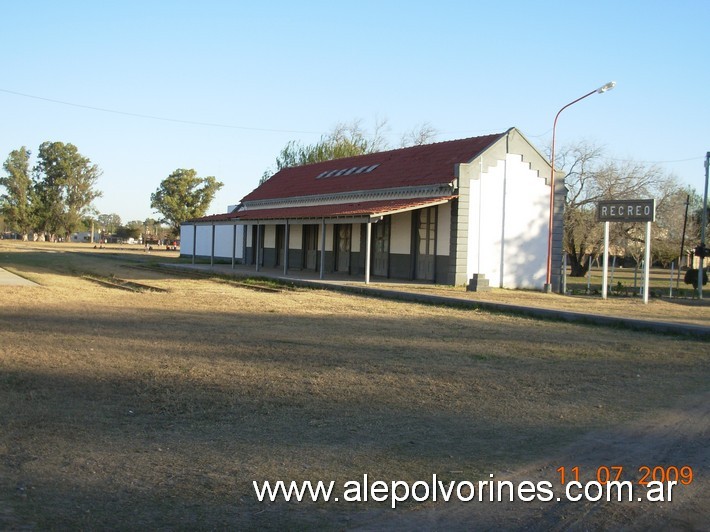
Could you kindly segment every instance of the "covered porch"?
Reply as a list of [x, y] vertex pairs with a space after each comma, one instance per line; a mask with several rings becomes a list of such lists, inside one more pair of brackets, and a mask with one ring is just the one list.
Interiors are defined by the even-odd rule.
[[[252, 272], [278, 271], [286, 278], [293, 272], [301, 278], [304, 274], [323, 280], [328, 276], [362, 278], [367, 285], [372, 277], [436, 282], [447, 275], [450, 238], [450, 203], [454, 196], [423, 198], [266, 209], [241, 210], [230, 215], [220, 215], [220, 219], [205, 219], [193, 222], [192, 249], [192, 262], [205, 257], [205, 250], [197, 253], [198, 229], [211, 231], [209, 258], [211, 266], [231, 258], [231, 269], [250, 268]], [[231, 257], [225, 257], [225, 246], [216, 235], [231, 234]]]

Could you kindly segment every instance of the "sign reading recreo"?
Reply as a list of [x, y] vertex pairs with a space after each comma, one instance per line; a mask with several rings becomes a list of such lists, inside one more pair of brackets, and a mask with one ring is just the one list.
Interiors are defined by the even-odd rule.
[[617, 200], [599, 201], [597, 205], [597, 221], [604, 222], [651, 222], [655, 221], [655, 199], [644, 199], [642, 200]]

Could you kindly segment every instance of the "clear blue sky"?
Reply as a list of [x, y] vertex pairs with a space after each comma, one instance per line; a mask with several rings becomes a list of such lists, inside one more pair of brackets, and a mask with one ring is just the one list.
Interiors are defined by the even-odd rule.
[[710, 1], [647, 1], [413, 1], [184, 1], [3, 1], [0, 46], [4, 75], [0, 79], [0, 160], [23, 145], [35, 152], [42, 141], [71, 142], [104, 171], [98, 186], [105, 196], [94, 203], [101, 213], [118, 213], [124, 221], [154, 217], [148, 196], [176, 168], [194, 168], [200, 176], [213, 175], [225, 184], [209, 210], [220, 213], [249, 193], [289, 139], [312, 144], [337, 123], [360, 119], [366, 129], [382, 118], [388, 119], [390, 143], [396, 148], [401, 134], [426, 121], [438, 130], [439, 141], [519, 129], [542, 150], [550, 143], [553, 118], [563, 105], [613, 79], [618, 83], [613, 92], [591, 96], [562, 113], [557, 129], [558, 146], [585, 139], [605, 146], [609, 157], [656, 163], [703, 194], [705, 154], [710, 148]]

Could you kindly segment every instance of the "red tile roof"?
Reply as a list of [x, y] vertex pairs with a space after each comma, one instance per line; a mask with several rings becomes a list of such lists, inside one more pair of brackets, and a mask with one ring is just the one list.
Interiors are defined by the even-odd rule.
[[490, 135], [405, 148], [334, 160], [281, 170], [256, 189], [243, 198], [243, 202], [273, 199], [338, 193], [352, 191], [368, 191], [380, 189], [450, 183], [455, 178], [454, 171], [456, 163], [466, 163], [472, 160], [506, 133]]
[[203, 222], [212, 222], [233, 220], [237, 218], [237, 212], [232, 212], [230, 213], [225, 213], [209, 215], [197, 218], [189, 219], [184, 223]]
[[336, 204], [328, 204], [312, 206], [243, 210], [231, 213], [206, 216], [188, 221], [188, 223], [202, 223], [234, 220], [239, 221], [274, 220], [287, 218], [292, 219], [351, 217], [360, 217], [375, 216], [410, 210], [443, 203], [455, 198], [456, 196], [408, 199], [398, 199]]
[[292, 207], [276, 209], [260, 209], [241, 211], [238, 215], [238, 220], [255, 220], [307, 218], [322, 218], [374, 216], [410, 210], [436, 204], [444, 203], [454, 198], [454, 196], [445, 197], [391, 200], [372, 201], [340, 204], [334, 204], [300, 207]]

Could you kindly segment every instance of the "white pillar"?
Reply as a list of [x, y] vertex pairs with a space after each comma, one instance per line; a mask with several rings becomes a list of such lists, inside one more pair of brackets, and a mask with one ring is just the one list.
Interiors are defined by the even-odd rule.
[[214, 223], [213, 222], [211, 229], [211, 252], [210, 261], [210, 265], [212, 268], [214, 264], [214, 260], [215, 238], [215, 234], [216, 228]]
[[370, 281], [370, 265], [371, 243], [371, 223], [372, 222], [368, 221], [366, 227], [366, 243], [365, 266], [365, 281], [368, 285]]
[[321, 248], [320, 259], [321, 257], [320, 264], [320, 280], [324, 279], [325, 245], [326, 238], [325, 231], [326, 229], [325, 220], [323, 217], [321, 227]]
[[289, 225], [288, 220], [285, 221], [284, 244], [284, 276], [286, 276], [288, 271], [288, 265], [289, 235]]
[[607, 284], [608, 264], [609, 242], [609, 221], [604, 221], [604, 244], [603, 251], [604, 255], [603, 257], [602, 290], [602, 298], [607, 300]]
[[255, 254], [256, 272], [260, 271], [260, 252], [259, 254], [261, 240], [260, 227], [258, 223], [257, 222], [256, 229], [256, 241]]
[[237, 225], [235, 224], [233, 225], [232, 246], [232, 253], [231, 268], [233, 269], [235, 268], [236, 246], [236, 235], [237, 235], [236, 231]]
[[196, 249], [196, 245], [197, 225], [193, 223], [193, 241], [192, 258], [192, 262], [193, 266], [195, 263]]
[[644, 257], [644, 289], [643, 300], [644, 304], [648, 304], [649, 292], [650, 268], [651, 256], [650, 252], [651, 242], [651, 223], [649, 220], [646, 224], [646, 243]]

